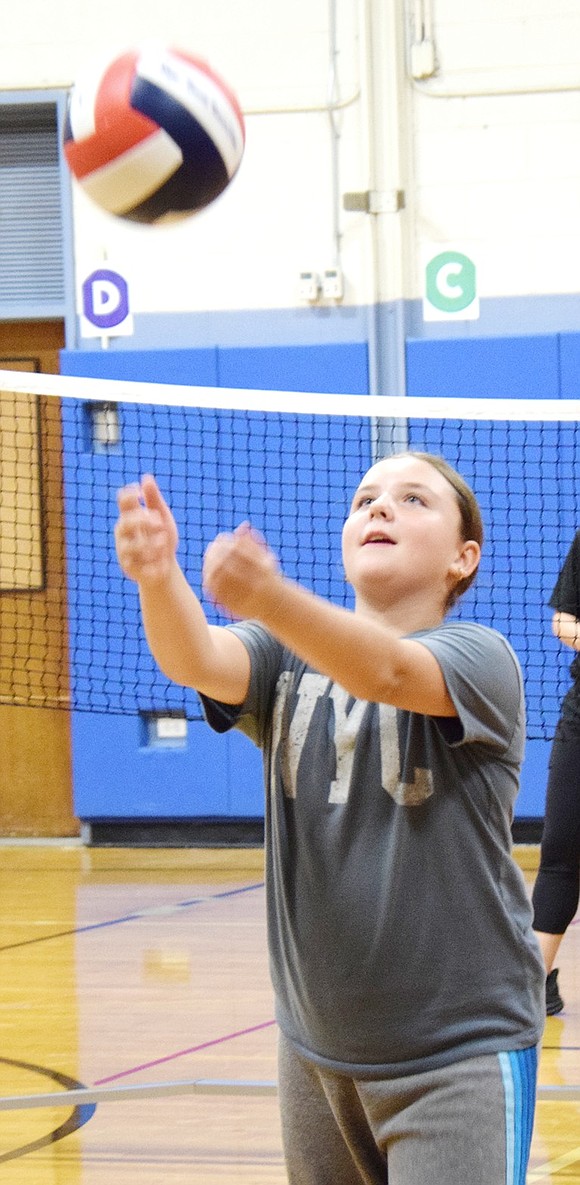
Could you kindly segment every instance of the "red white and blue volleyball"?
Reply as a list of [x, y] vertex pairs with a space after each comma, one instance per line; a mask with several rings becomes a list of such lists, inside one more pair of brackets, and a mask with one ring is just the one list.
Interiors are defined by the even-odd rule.
[[91, 200], [108, 213], [137, 223], [152, 224], [188, 217], [208, 206], [226, 189], [240, 166], [245, 144], [245, 125], [236, 95], [208, 63], [178, 48], [149, 45], [131, 49], [80, 78], [71, 89], [64, 126], [63, 151], [72, 175]]

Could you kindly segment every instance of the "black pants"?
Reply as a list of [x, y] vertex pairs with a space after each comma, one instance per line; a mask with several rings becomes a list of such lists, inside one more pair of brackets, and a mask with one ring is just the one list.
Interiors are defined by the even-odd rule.
[[550, 934], [563, 934], [575, 916], [580, 898], [580, 737], [560, 736], [557, 732], [553, 742], [550, 760], [544, 825], [541, 846], [540, 866], [533, 892], [534, 930]]

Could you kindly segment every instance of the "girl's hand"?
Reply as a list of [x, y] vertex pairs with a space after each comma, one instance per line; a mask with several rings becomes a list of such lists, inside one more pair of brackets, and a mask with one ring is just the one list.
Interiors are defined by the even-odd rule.
[[214, 603], [222, 607], [233, 617], [242, 618], [254, 617], [259, 619], [263, 610], [270, 609], [275, 601], [282, 578], [277, 559], [260, 534], [247, 523], [243, 523], [232, 533], [219, 534], [206, 551], [203, 569], [203, 580], [204, 590]]
[[129, 485], [119, 490], [117, 497], [119, 516], [115, 528], [115, 538], [117, 555], [121, 568], [128, 577], [140, 584], [156, 584], [166, 579], [175, 563], [178, 541], [178, 532], [175, 520], [152, 475], [144, 475], [140, 484]]

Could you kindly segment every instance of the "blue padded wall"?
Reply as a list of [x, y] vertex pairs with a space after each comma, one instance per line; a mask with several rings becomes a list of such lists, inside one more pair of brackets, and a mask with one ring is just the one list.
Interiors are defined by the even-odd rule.
[[105, 350], [100, 352], [67, 350], [60, 351], [61, 374], [110, 379], [206, 386], [218, 386], [218, 352], [216, 347], [200, 349], [119, 351]]
[[580, 399], [580, 333], [566, 333], [559, 336], [560, 382], [559, 397], [563, 399]]
[[366, 343], [354, 343], [347, 345], [294, 346], [282, 350], [278, 347], [218, 349], [219, 385], [223, 387], [240, 387], [245, 389], [276, 390], [358, 395], [368, 393], [368, 353]]
[[203, 721], [189, 721], [187, 740], [183, 747], [154, 748], [144, 745], [140, 718], [134, 715], [76, 712], [73, 720], [75, 810], [81, 819], [173, 818], [260, 818], [263, 814], [263, 794], [260, 755], [247, 739], [236, 733], [217, 738]]
[[502, 338], [460, 338], [443, 340], [421, 339], [409, 339], [406, 350], [407, 396], [491, 398], [559, 398], [559, 337], [555, 335]]

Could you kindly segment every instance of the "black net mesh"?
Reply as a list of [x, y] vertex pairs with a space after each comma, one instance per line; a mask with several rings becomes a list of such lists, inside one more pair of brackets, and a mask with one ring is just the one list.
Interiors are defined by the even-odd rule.
[[[174, 512], [180, 531], [180, 558], [190, 581], [198, 591], [203, 550], [216, 534], [248, 519], [267, 537], [287, 575], [339, 604], [352, 604], [342, 571], [340, 536], [353, 491], [375, 457], [406, 447], [443, 455], [473, 487], [482, 510], [486, 536], [479, 578], [453, 613], [497, 628], [507, 636], [522, 663], [526, 688], [529, 738], [552, 737], [573, 654], [552, 637], [547, 603], [577, 527], [580, 439], [575, 421], [473, 420], [462, 416], [461, 400], [452, 419], [373, 420], [357, 414], [357, 397], [349, 401], [349, 415], [311, 414], [308, 396], [296, 396], [297, 413], [258, 410], [259, 404], [233, 411], [163, 405], [163, 387], [159, 387], [159, 404], [83, 400], [0, 390], [0, 702], [108, 713], [184, 713], [192, 719], [201, 714], [196, 694], [166, 681], [150, 656], [141, 627], [136, 587], [119, 572], [113, 539], [117, 487], [152, 471]], [[210, 604], [206, 606], [211, 621], [222, 620]]]

